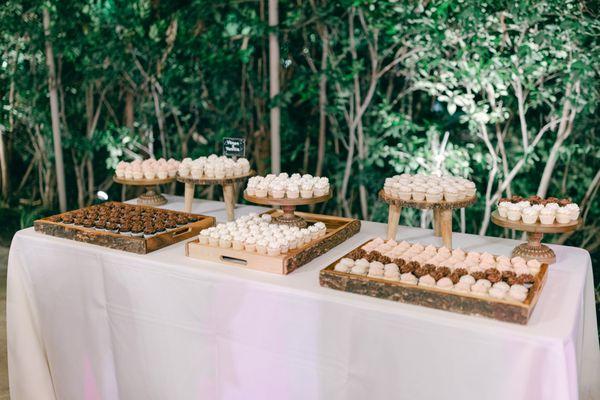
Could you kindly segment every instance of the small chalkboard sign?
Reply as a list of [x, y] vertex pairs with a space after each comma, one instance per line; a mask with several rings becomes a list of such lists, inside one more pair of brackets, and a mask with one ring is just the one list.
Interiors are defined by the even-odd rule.
[[226, 156], [241, 157], [245, 156], [245, 138], [238, 138], [228, 137], [223, 139], [223, 154]]

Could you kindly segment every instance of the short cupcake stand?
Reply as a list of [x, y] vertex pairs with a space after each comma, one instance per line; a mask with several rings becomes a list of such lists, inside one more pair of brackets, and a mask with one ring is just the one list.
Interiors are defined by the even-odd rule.
[[492, 222], [501, 227], [527, 232], [527, 242], [519, 245], [514, 248], [512, 252], [513, 257], [519, 256], [527, 260], [534, 259], [547, 264], [553, 264], [556, 260], [556, 256], [552, 249], [541, 243], [544, 233], [563, 233], [575, 230], [582, 222], [581, 218], [565, 224], [557, 223], [546, 225], [540, 223], [539, 221], [534, 224], [526, 224], [521, 221], [512, 221], [499, 215], [498, 211], [494, 211], [491, 216]]
[[245, 191], [243, 195], [244, 199], [255, 204], [276, 206], [280, 206], [283, 213], [272, 220], [276, 223], [304, 228], [308, 225], [305, 219], [295, 213], [296, 207], [300, 205], [306, 205], [315, 204], [327, 201], [333, 196], [331, 191], [327, 194], [323, 196], [308, 198], [302, 198], [300, 197], [295, 199], [285, 198], [278, 199], [270, 196], [266, 197], [259, 197], [250, 195]]
[[419, 201], [413, 200], [404, 200], [387, 195], [383, 189], [379, 192], [379, 198], [389, 204], [387, 239], [395, 239], [399, 223], [400, 215], [403, 207], [423, 209], [433, 209], [433, 217], [434, 235], [442, 238], [443, 245], [451, 250], [452, 246], [452, 210], [457, 209], [464, 208], [473, 204], [476, 200], [476, 196], [452, 202], [442, 200], [438, 202]]
[[142, 186], [146, 187], [146, 192], [139, 196], [136, 204], [150, 206], [158, 206], [166, 204], [168, 201], [157, 189], [158, 185], [168, 184], [175, 181], [175, 177], [170, 177], [163, 179], [140, 179], [130, 180], [114, 176], [113, 181], [119, 184], [129, 186]]
[[235, 207], [235, 184], [253, 176], [255, 172], [251, 170], [246, 174], [240, 176], [223, 178], [212, 178], [204, 177], [197, 179], [190, 177], [185, 177], [177, 176], [177, 181], [181, 182], [185, 184], [184, 199], [184, 211], [189, 213], [192, 209], [192, 205], [194, 197], [195, 189], [195, 185], [222, 185], [224, 201], [226, 205], [227, 217], [227, 221], [234, 221], [235, 217], [234, 211]]

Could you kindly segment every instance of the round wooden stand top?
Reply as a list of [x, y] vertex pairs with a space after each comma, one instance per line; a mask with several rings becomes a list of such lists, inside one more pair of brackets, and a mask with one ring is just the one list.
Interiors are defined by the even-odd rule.
[[507, 218], [501, 218], [497, 210], [491, 214], [491, 221], [495, 224], [499, 226], [511, 229], [515, 229], [521, 231], [536, 233], [562, 233], [571, 231], [577, 228], [582, 222], [581, 218], [578, 219], [565, 224], [561, 224], [556, 222], [550, 225], [545, 225], [538, 222], [534, 224], [526, 224], [521, 221], [512, 221]]
[[168, 177], [164, 179], [133, 179], [130, 180], [114, 176], [113, 181], [120, 184], [134, 186], [151, 186], [165, 184], [170, 183], [175, 181], [176, 177]]
[[232, 184], [246, 179], [255, 175], [255, 171], [251, 170], [248, 173], [240, 176], [229, 177], [223, 178], [211, 178], [205, 177], [198, 179], [193, 178], [190, 176], [186, 177], [182, 177], [177, 174], [177, 181], [179, 182], [200, 185], [223, 185]]
[[421, 201], [411, 200], [404, 200], [387, 195], [382, 188], [379, 193], [379, 198], [386, 203], [396, 205], [396, 206], [423, 209], [452, 209], [463, 208], [469, 206], [475, 202], [477, 198], [476, 195], [470, 198], [451, 202], [443, 200], [438, 202], [429, 202], [425, 200]]
[[285, 197], [280, 199], [277, 199], [270, 196], [264, 197], [260, 197], [248, 195], [245, 190], [243, 194], [244, 199], [256, 204], [265, 205], [293, 206], [314, 204], [327, 201], [332, 198], [332, 192], [330, 189], [330, 192], [323, 196], [307, 198], [300, 198], [293, 199]]

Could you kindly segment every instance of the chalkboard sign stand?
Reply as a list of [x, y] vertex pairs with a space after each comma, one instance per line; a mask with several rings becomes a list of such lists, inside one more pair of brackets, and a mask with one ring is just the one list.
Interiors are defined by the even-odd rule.
[[235, 218], [234, 210], [236, 201], [235, 194], [235, 185], [256, 174], [252, 169], [249, 173], [241, 176], [224, 178], [220, 179], [214, 178], [204, 178], [196, 179], [189, 177], [177, 177], [177, 181], [181, 182], [185, 184], [184, 201], [184, 210], [187, 212], [191, 212], [195, 191], [195, 185], [220, 185], [223, 189], [223, 194], [227, 212], [227, 220], [232, 222]]

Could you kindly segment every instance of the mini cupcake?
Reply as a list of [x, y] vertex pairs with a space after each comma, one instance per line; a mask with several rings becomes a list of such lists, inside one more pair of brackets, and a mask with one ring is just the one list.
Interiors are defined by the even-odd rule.
[[573, 203], [570, 203], [565, 206], [565, 207], [570, 213], [570, 217], [571, 221], [575, 221], [579, 218], [580, 210], [579, 206], [577, 204]]
[[421, 201], [425, 200], [427, 189], [425, 186], [419, 185], [413, 185], [412, 188], [412, 199], [416, 201]]
[[280, 253], [282, 254], [286, 254], [289, 250], [290, 249], [288, 241], [284, 237], [283, 239], [279, 241], [280, 249]]
[[144, 172], [140, 170], [133, 170], [132, 177], [135, 180], [142, 180], [144, 177]]
[[211, 178], [211, 179], [216, 177], [216, 175], [215, 168], [213, 164], [206, 164], [204, 168], [204, 175], [205, 173], [206, 177]]
[[281, 199], [285, 197], [286, 191], [284, 185], [278, 182], [274, 182], [271, 187], [272, 193], [272, 197], [276, 199]]
[[209, 244], [209, 240], [210, 232], [208, 229], [205, 229], [201, 231], [198, 237], [199, 243], [203, 245], [207, 245]]
[[300, 189], [298, 185], [296, 184], [289, 184], [287, 188], [286, 194], [288, 198], [293, 199], [297, 199], [300, 195]]
[[163, 167], [159, 167], [157, 171], [157, 175], [158, 179], [164, 179], [168, 178], [168, 170], [166, 166], [161, 166]]
[[306, 182], [302, 184], [300, 192], [300, 196], [303, 198], [312, 198], [313, 196], [313, 186], [310, 182]]
[[[144, 238], [149, 238], [155, 235], [156, 233], [156, 228], [155, 228], [151, 226], [146, 226], [143, 231], [143, 234]], [[107, 227], [108, 229], [108, 225], [107, 223]]]
[[234, 236], [233, 237], [232, 246], [234, 250], [244, 250], [244, 240], [245, 240], [244, 236], [238, 234]]
[[321, 182], [317, 182], [314, 186], [314, 195], [315, 197], [319, 197], [327, 195], [329, 192], [329, 184], [324, 182], [319, 181]]
[[131, 236], [136, 237], [142, 237], [143, 235], [143, 228], [141, 224], [133, 224], [131, 228]]
[[257, 241], [256, 245], [256, 249], [257, 253], [263, 255], [267, 254], [267, 246], [269, 245], [269, 241], [268, 241], [265, 239], [261, 239]]
[[256, 250], [256, 239], [254, 236], [250, 236], [246, 238], [244, 242], [244, 247], [246, 251], [251, 252], [255, 252]]
[[405, 184], [399, 184], [397, 188], [397, 197], [402, 200], [408, 201], [411, 200], [412, 194], [412, 189], [409, 185]]
[[216, 231], [214, 231], [210, 234], [209, 239], [209, 245], [214, 247], [218, 247], [219, 246], [220, 234]]
[[217, 164], [214, 169], [214, 177], [217, 179], [224, 179], [226, 175], [225, 166], [221, 164]]
[[467, 190], [466, 191], [468, 197], [472, 197], [475, 196], [476, 192], [476, 185], [471, 181], [466, 181], [463, 183], [463, 187]]
[[509, 220], [514, 221], [519, 221], [521, 218], [521, 209], [517, 204], [511, 203], [508, 206], [507, 216]]
[[445, 200], [449, 202], [451, 202], [458, 201], [462, 196], [459, 195], [459, 191], [453, 186], [446, 186], [443, 191], [443, 195]]
[[427, 190], [426, 195], [426, 201], [429, 202], [438, 202], [442, 200], [442, 192], [440, 188], [438, 187], [431, 187]]
[[178, 172], [177, 172], [180, 177], [188, 177], [188, 176], [190, 173], [190, 168], [189, 164], [185, 163], [182, 163], [179, 165]]
[[561, 224], [565, 224], [570, 222], [571, 220], [571, 214], [570, 210], [569, 210], [564, 207], [561, 207], [556, 210], [556, 221]]
[[230, 248], [232, 245], [232, 241], [233, 239], [231, 235], [223, 235], [219, 237], [219, 242], [218, 246], [221, 248]]
[[499, 216], [502, 218], [507, 218], [508, 210], [508, 204], [509, 206], [510, 202], [505, 201], [499, 203], [497, 208]]
[[553, 208], [545, 207], [545, 208], [541, 210], [539, 216], [541, 224], [546, 225], [550, 225], [554, 223], [555, 217], [555, 211]]
[[273, 240], [268, 243], [267, 248], [267, 254], [270, 256], [276, 256], [280, 255], [281, 252], [280, 247], [280, 242], [277, 240]]
[[526, 207], [526, 208], [522, 210], [521, 216], [522, 216], [523, 223], [528, 224], [534, 224], [537, 222], [538, 216], [538, 212], [536, 212], [536, 210], [531, 207]]
[[203, 166], [199, 163], [193, 163], [190, 171], [193, 179], [199, 179], [202, 177], [203, 173]]
[[262, 182], [256, 187], [255, 192], [255, 196], [261, 198], [266, 198], [268, 194], [268, 187], [266, 183]]

